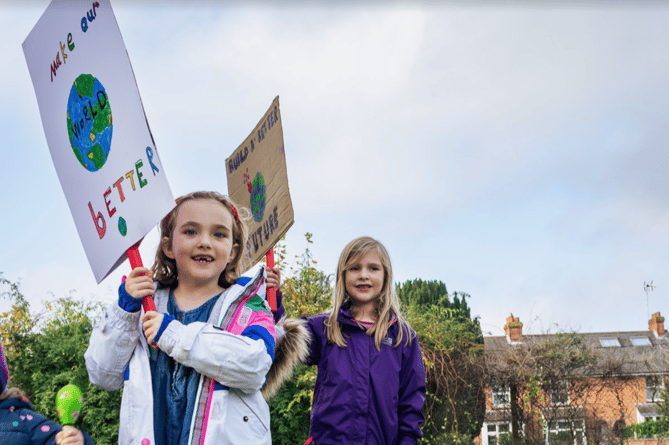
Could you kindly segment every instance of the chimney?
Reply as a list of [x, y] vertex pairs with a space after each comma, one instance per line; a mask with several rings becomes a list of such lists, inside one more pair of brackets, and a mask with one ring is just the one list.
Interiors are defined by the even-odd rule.
[[664, 317], [660, 315], [660, 312], [654, 313], [649, 321], [649, 329], [654, 332], [657, 337], [663, 337], [665, 333], [664, 324]]
[[509, 342], [522, 342], [522, 330], [523, 324], [520, 322], [518, 317], [513, 318], [513, 313], [511, 316], [506, 319], [506, 323], [504, 327], [505, 333]]

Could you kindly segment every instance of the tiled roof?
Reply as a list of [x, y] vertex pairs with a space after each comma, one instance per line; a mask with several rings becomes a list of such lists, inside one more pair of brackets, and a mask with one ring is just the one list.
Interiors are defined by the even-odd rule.
[[658, 412], [658, 403], [636, 403], [636, 407], [640, 414], [644, 417], [656, 417], [660, 415]]
[[[610, 332], [577, 334], [583, 337], [583, 344], [587, 347], [598, 357], [596, 369], [603, 374], [608, 370], [615, 369], [621, 374], [652, 374], [669, 372], [669, 366], [667, 360], [669, 356], [669, 334], [659, 338], [651, 331], [633, 331], [629, 332]], [[543, 335], [523, 335], [521, 342], [510, 344], [505, 336], [496, 336], [484, 337], [484, 341], [486, 354], [494, 354], [498, 351], [503, 351], [510, 348], [535, 345], [546, 341], [555, 336], [554, 334], [545, 334]], [[603, 347], [601, 338], [616, 338], [620, 342], [620, 347]], [[632, 338], [647, 338], [651, 346], [635, 346], [632, 342]]]

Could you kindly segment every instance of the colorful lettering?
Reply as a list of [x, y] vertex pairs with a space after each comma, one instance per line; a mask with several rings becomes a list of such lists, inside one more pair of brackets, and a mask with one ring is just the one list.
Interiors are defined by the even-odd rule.
[[124, 202], [125, 198], [121, 185], [121, 183], [123, 180], [124, 179], [123, 176], [117, 180], [113, 185], [113, 187], [117, 188], [121, 202]]
[[96, 8], [100, 7], [99, 2], [95, 2], [91, 5], [93, 6], [86, 14], [81, 20], [81, 27], [83, 32], [86, 32], [88, 29], [88, 22], [92, 22], [96, 17]]
[[65, 52], [65, 50], [66, 46], [61, 43], [63, 42], [59, 42], [60, 49], [63, 59], [63, 63], [66, 63], [67, 55]]
[[126, 173], [125, 177], [129, 179], [131, 183], [131, 186], [134, 192], [136, 189], [133, 176], [134, 174], [134, 170], [132, 170], [127, 173]]
[[60, 59], [60, 53], [57, 53], [56, 59], [51, 65], [51, 82], [53, 82], [53, 79], [56, 74], [57, 69], [59, 68], [61, 64]]
[[153, 175], [155, 176], [157, 171], [158, 173], [159, 171], [159, 170], [154, 164], [152, 161], [153, 155], [153, 151], [151, 147], [147, 147], [146, 150], [147, 155], [149, 163], [150, 163]]
[[135, 167], [137, 172], [137, 176], [140, 187], [141, 188], [142, 188], [147, 184], [147, 180], [142, 180], [143, 173], [140, 173], [139, 168], [143, 166], [143, 163], [141, 159], [136, 162]]
[[[52, 83], [57, 73], [57, 71], [61, 64], [66, 62], [67, 57], [68, 59], [68, 54], [66, 53], [66, 49], [69, 49], [70, 53], [74, 49], [75, 45], [73, 41], [72, 33], [68, 33], [67, 38], [67, 43], [65, 44], [59, 41], [59, 51], [54, 62], [50, 65], [51, 77], [51, 81]], [[61, 63], [60, 57], [62, 54], [62, 61]]]
[[89, 201], [88, 205], [95, 225], [100, 239], [104, 237], [106, 230], [106, 223], [101, 212], [98, 211], [97, 218], [91, 204]]
[[111, 202], [107, 199], [108, 197], [111, 193], [111, 187], [107, 189], [103, 195], [103, 196], [110, 219], [116, 211], [115, 207], [110, 210], [110, 206]]

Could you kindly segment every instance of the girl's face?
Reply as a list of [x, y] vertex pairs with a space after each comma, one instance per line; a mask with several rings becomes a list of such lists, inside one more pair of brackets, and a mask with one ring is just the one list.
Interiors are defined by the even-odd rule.
[[227, 208], [221, 203], [213, 199], [193, 199], [182, 204], [178, 211], [171, 243], [167, 242], [163, 244], [164, 253], [167, 257], [175, 260], [179, 285], [186, 284], [199, 287], [218, 286], [218, 281], [227, 264], [235, 258], [237, 250], [232, 241], [233, 218]]
[[344, 273], [345, 286], [346, 292], [352, 300], [352, 304], [359, 309], [363, 308], [367, 309], [373, 307], [383, 288], [385, 275], [381, 259], [378, 253], [373, 250], [364, 255], [356, 257]]

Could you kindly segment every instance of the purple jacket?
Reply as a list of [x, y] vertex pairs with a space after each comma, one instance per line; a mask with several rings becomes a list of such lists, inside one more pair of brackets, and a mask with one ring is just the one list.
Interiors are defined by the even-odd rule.
[[393, 445], [416, 444], [417, 438], [423, 436], [419, 425], [425, 420], [421, 410], [424, 404], [426, 387], [425, 374], [420, 347], [415, 334], [411, 329], [412, 341], [408, 347], [404, 339], [397, 348], [393, 347], [398, 330], [398, 324], [394, 319], [379, 352], [374, 345], [374, 336], [369, 336], [352, 319], [347, 307], [343, 306], [338, 317], [347, 346], [342, 348], [334, 344], [328, 344], [325, 326], [328, 314], [319, 314], [307, 319], [312, 338], [307, 364], [319, 366], [313, 399], [310, 433], [314, 445], [378, 445], [382, 444]]

